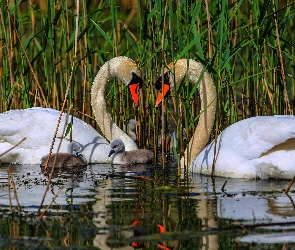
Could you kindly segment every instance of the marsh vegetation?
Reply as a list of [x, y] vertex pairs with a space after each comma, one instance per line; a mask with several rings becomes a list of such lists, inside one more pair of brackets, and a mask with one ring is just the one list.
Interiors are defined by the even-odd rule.
[[[131, 118], [135, 117], [139, 125], [138, 142], [140, 147], [149, 147], [156, 148], [158, 132], [162, 125], [161, 118], [166, 119], [164, 124], [166, 134], [172, 123], [181, 136], [184, 127], [189, 138], [196, 125], [199, 109], [197, 88], [185, 82], [174, 92], [162, 114], [154, 108], [156, 92], [154, 85], [163, 68], [169, 63], [180, 58], [191, 58], [203, 63], [214, 79], [218, 94], [218, 99], [215, 131], [212, 131], [212, 138], [229, 125], [241, 119], [258, 115], [292, 114], [294, 109], [294, 3], [290, 1], [281, 1], [267, 0], [263, 2], [237, 1], [131, 1], [78, 1], [78, 5], [73, 1], [29, 1], [1, 1], [0, 64], [1, 83], [0, 90], [0, 111], [35, 106], [50, 107], [60, 109], [64, 100], [68, 82], [70, 90], [67, 100], [66, 108], [73, 103], [75, 115], [95, 125], [90, 104], [90, 90], [93, 78], [105, 61], [119, 55], [125, 55], [137, 61], [144, 80], [144, 87], [141, 92], [140, 105], [139, 109], [134, 109], [127, 88], [121, 85], [118, 90], [115, 84], [109, 89], [108, 96], [109, 109], [117, 124], [122, 127]], [[178, 154], [186, 147], [179, 139]], [[76, 26], [77, 24], [77, 46], [74, 46]]]
[[[127, 56], [136, 61], [141, 71], [144, 86], [140, 91], [140, 106], [136, 109], [126, 87], [113, 81], [107, 95], [108, 110], [117, 124], [123, 128], [132, 117], [137, 121], [137, 143], [140, 148], [148, 148], [162, 156], [170, 151], [169, 145], [159, 143], [160, 130], [167, 134], [175, 130], [179, 137], [175, 152], [177, 160], [186, 146], [185, 137], [188, 142], [198, 122], [200, 107], [197, 86], [186, 82], [172, 92], [161, 109], [155, 109], [156, 90], [154, 84], [170, 62], [183, 58], [201, 62], [213, 78], [217, 92], [217, 110], [214, 129], [211, 134], [211, 141], [229, 125], [246, 118], [259, 115], [293, 114], [295, 106], [294, 27], [295, 3], [289, 0], [239, 1], [145, 0], [114, 1], [87, 0], [45, 1], [38, 0], [18, 1], [0, 1], [0, 112], [37, 106], [69, 110], [73, 105], [72, 113], [99, 130], [94, 120], [90, 102], [90, 91], [95, 75], [104, 63], [115, 56]], [[7, 182], [7, 166], [1, 165], [2, 225], [3, 247], [10, 248], [14, 243], [21, 247], [42, 247], [75, 246], [103, 248], [99, 236], [110, 235], [107, 242], [118, 248], [132, 243], [136, 233], [140, 232], [146, 249], [154, 249], [160, 242], [176, 249], [205, 248], [209, 249], [218, 245], [225, 249], [260, 247], [265, 249], [294, 247], [294, 190], [285, 195], [282, 190], [290, 183], [285, 181], [237, 180], [229, 182], [224, 190], [225, 180], [189, 175], [183, 180], [174, 168], [168, 174], [160, 168], [114, 169], [109, 166], [89, 166], [81, 171], [54, 175], [44, 206], [48, 205], [54, 195], [59, 194], [43, 223], [38, 220], [40, 200], [48, 180], [39, 167], [11, 168], [20, 198], [19, 213], [15, 212], [17, 205], [15, 201], [9, 204], [12, 194], [7, 195], [7, 187], [12, 189]], [[147, 176], [146, 179], [135, 180], [116, 176], [121, 170], [122, 174]], [[166, 224], [167, 233], [159, 237], [157, 224]], [[140, 222], [136, 230], [130, 226], [137, 218]], [[251, 238], [251, 230], [259, 238]], [[122, 235], [127, 230], [132, 236]], [[157, 157], [160, 164], [167, 163]], [[249, 238], [243, 236], [248, 233]]]

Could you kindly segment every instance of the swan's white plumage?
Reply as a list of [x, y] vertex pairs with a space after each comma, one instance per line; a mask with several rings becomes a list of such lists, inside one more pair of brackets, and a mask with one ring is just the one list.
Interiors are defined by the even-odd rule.
[[[127, 87], [133, 80], [137, 81], [141, 74], [134, 61], [126, 57], [121, 56], [112, 59], [107, 62], [101, 67], [94, 80], [91, 90], [91, 103], [93, 111], [97, 123], [107, 139], [111, 141], [116, 138], [122, 139], [126, 147], [126, 150], [134, 150], [138, 149], [136, 143], [125, 133], [116, 125], [112, 119], [111, 114], [107, 110], [107, 106], [105, 98], [108, 84], [115, 77], [119, 78]], [[138, 79], [133, 79], [135, 73]]]
[[[0, 154], [14, 146], [14, 145], [25, 137], [27, 139], [17, 147], [0, 157], [0, 162], [4, 162], [24, 164], [40, 164], [41, 157], [48, 154], [51, 144], [60, 112], [58, 110], [36, 107], [22, 110], [12, 110], [0, 114]], [[82, 147], [81, 152], [89, 163], [104, 162], [109, 162], [108, 155], [110, 149], [108, 141], [99, 134], [94, 128], [83, 121], [75, 117], [73, 118], [72, 137], [73, 141], [78, 142]], [[62, 133], [66, 118], [66, 114], [63, 114], [53, 151], [54, 154], [57, 150], [57, 149]], [[60, 152], [67, 152], [67, 146], [70, 142], [70, 135], [68, 134], [66, 138], [64, 138], [61, 145]], [[70, 116], [68, 122], [71, 122]]]
[[[32, 108], [23, 110], [13, 110], [0, 114], [0, 156], [0, 162], [26, 164], [40, 164], [41, 158], [49, 152], [59, 115], [59, 111], [51, 109], [41, 108]], [[127, 150], [132, 150], [137, 149], [136, 143], [114, 123], [110, 114], [107, 110], [105, 98], [107, 86], [112, 79], [116, 77], [122, 80], [126, 86], [133, 85], [137, 85], [137, 90], [141, 87], [142, 81], [140, 77], [140, 72], [135, 62], [129, 58], [120, 56], [122, 57], [116, 57], [108, 61], [101, 67], [94, 80], [91, 91], [91, 103], [96, 121], [105, 136], [109, 141], [115, 138], [119, 138], [123, 140]], [[89, 125], [79, 119], [74, 118], [73, 127], [73, 140], [79, 143], [82, 147], [81, 152], [85, 157], [88, 163], [105, 163], [110, 162], [108, 155], [110, 147], [106, 139], [105, 139]], [[69, 134], [62, 144], [60, 150], [62, 152], [66, 152], [69, 141]], [[62, 137], [61, 132], [63, 129], [65, 118], [64, 114], [57, 137]], [[5, 154], [3, 153], [14, 146], [24, 138], [26, 136], [26, 140], [12, 150]], [[138, 93], [133, 91], [133, 97], [138, 104]], [[59, 141], [57, 138], [53, 152], [55, 154]]]
[[[291, 179], [295, 174], [295, 117], [281, 115], [279, 116], [273, 116], [255, 117], [243, 120], [232, 125], [223, 131], [218, 137], [216, 145], [216, 155], [215, 170], [214, 174], [217, 176], [235, 178], [260, 178], [265, 179], [272, 178]], [[165, 73], [169, 72], [169, 80], [170, 88], [178, 87], [185, 76], [188, 81], [194, 84], [198, 82], [198, 78], [201, 77], [198, 87], [200, 93], [201, 103], [200, 117], [197, 126], [180, 162], [182, 167], [189, 166], [189, 170], [196, 173], [211, 175], [213, 162], [215, 141], [211, 142], [207, 147], [205, 147], [214, 124], [216, 105], [216, 90], [212, 79], [208, 72], [204, 71], [204, 67], [199, 63], [192, 60], [181, 59], [176, 62], [168, 65], [169, 70], [164, 70]]]
[[[264, 179], [273, 178], [291, 179], [295, 174], [295, 116], [262, 116], [245, 119], [230, 126], [219, 135], [216, 144], [216, 152], [215, 175], [220, 176], [234, 178], [260, 178]], [[214, 149], [215, 141], [212, 141], [196, 158], [192, 163], [190, 169], [192, 172], [204, 174], [211, 174], [214, 154]]]

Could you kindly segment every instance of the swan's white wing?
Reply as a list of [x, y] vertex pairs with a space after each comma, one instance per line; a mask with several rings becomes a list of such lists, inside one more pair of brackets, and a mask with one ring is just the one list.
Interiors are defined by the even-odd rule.
[[[293, 151], [291, 155], [294, 155], [293, 159], [295, 160], [295, 117], [292, 116], [264, 117], [255, 117], [243, 120], [230, 126], [219, 135], [216, 146], [216, 160], [215, 171], [220, 176], [236, 177], [251, 178], [255, 178], [257, 171], [257, 164], [261, 164], [267, 161], [269, 165], [278, 163], [278, 155], [282, 165], [284, 162], [284, 157], [287, 157], [290, 162], [290, 151]], [[197, 156], [191, 166], [191, 171], [206, 174], [211, 174], [214, 155], [215, 142], [213, 141]], [[280, 150], [279, 153], [274, 151]]]
[[270, 150], [275, 146], [283, 143], [292, 138], [295, 138], [295, 116], [261, 116], [259, 117], [255, 117], [243, 120], [228, 127], [220, 136], [222, 138], [220, 146], [224, 147], [224, 149], [232, 151], [235, 153], [242, 155], [246, 158], [249, 159], [257, 158], [266, 153]]
[[[0, 162], [13, 162], [29, 164], [38, 164], [42, 156], [48, 154], [56, 127], [59, 115], [59, 111], [57, 110], [44, 108], [29, 108], [31, 109], [19, 110], [13, 110], [0, 114], [0, 154], [15, 145], [26, 137], [26, 140], [14, 149], [0, 158]], [[92, 127], [78, 118], [73, 118], [72, 139], [82, 145], [82, 152], [87, 158], [88, 162], [100, 162], [106, 160], [109, 149], [107, 140], [105, 139]], [[56, 152], [59, 141], [62, 136], [63, 127], [65, 126], [66, 115], [64, 114], [60, 124], [55, 145], [53, 152]], [[67, 145], [70, 140], [70, 135], [67, 135], [66, 139], [64, 139], [61, 147], [60, 152], [67, 152]], [[69, 118], [68, 122], [72, 121]]]

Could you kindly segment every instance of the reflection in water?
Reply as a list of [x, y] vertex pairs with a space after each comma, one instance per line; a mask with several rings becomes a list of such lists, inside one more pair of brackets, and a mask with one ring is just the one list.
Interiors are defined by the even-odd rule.
[[[259, 228], [263, 227], [271, 230], [276, 224], [280, 224], [281, 234], [283, 234], [285, 228], [292, 229], [294, 234], [295, 224], [295, 210], [294, 203], [295, 195], [286, 195], [283, 191], [288, 185], [290, 181], [274, 180], [253, 180], [235, 179], [215, 178], [213, 183], [210, 177], [207, 177], [191, 174], [194, 183], [194, 187], [191, 191], [200, 193], [200, 196], [196, 199], [200, 199], [198, 213], [199, 217], [208, 222], [208, 227], [217, 228], [222, 227], [222, 223], [228, 223], [230, 219], [233, 224], [245, 229], [249, 226], [252, 228]], [[216, 249], [220, 240], [212, 235], [208, 235], [210, 245], [207, 249]], [[258, 243], [255, 239], [257, 236], [253, 234], [253, 239], [251, 242], [251, 229], [246, 236], [248, 242]], [[265, 241], [259, 243], [274, 243], [273, 239], [268, 241], [266, 237], [262, 237]], [[277, 237], [277, 243], [284, 243], [284, 237]], [[223, 184], [227, 180], [225, 193], [221, 191]], [[238, 237], [239, 242], [244, 242], [244, 237]], [[207, 211], [206, 215], [201, 211]]]
[[[17, 205], [12, 191], [11, 195], [14, 212], [10, 212], [10, 201], [8, 193], [7, 165], [1, 165], [0, 170], [0, 197], [1, 210], [0, 230], [1, 236], [7, 240], [0, 243], [1, 248], [16, 245], [30, 247], [41, 246], [96, 247], [100, 249], [175, 249], [207, 249], [248, 247], [254, 242], [256, 246], [274, 243], [281, 245], [287, 243], [289, 248], [294, 247], [294, 241], [290, 240], [295, 228], [294, 187], [287, 197], [283, 191], [288, 185], [290, 181], [262, 180], [250, 180], [228, 179], [223, 193], [221, 189], [226, 179], [222, 178], [215, 178], [213, 182], [210, 177], [190, 175], [187, 182], [186, 178], [180, 179], [175, 176], [173, 171], [165, 173], [159, 168], [144, 165], [128, 166], [114, 166], [100, 164], [89, 166], [85, 169], [72, 169], [56, 173], [45, 199], [44, 207], [51, 202], [54, 195], [59, 194], [43, 220], [39, 222], [37, 213], [47, 182], [47, 177], [38, 166], [12, 166], [12, 171], [17, 190], [22, 216], [17, 216]], [[148, 178], [132, 178], [135, 176], [144, 176]]]
[[215, 178], [215, 182], [213, 186], [212, 182], [207, 177], [194, 176], [195, 183], [202, 183], [207, 178], [205, 188], [206, 197], [209, 200], [215, 200], [215, 213], [216, 217], [238, 220], [242, 220], [246, 224], [270, 223], [282, 222], [291, 220], [295, 221], [294, 194], [286, 195], [283, 191], [288, 185], [290, 181], [264, 180], [239, 180], [227, 179], [226, 192], [222, 192], [221, 188], [226, 179], [220, 178]]
[[[114, 202], [111, 196], [112, 190], [116, 180], [107, 179], [104, 186], [97, 189], [97, 193], [95, 197], [97, 202], [93, 206], [93, 211], [96, 215], [93, 220], [96, 227], [97, 227], [98, 231], [93, 241], [93, 244], [101, 249], [134, 249], [128, 245], [124, 245], [123, 247], [111, 247], [111, 243], [108, 242], [112, 237], [112, 233], [116, 232], [116, 226], [110, 224], [111, 217], [111, 213], [110, 208], [113, 202]], [[119, 230], [119, 235], [121, 240], [128, 238], [133, 235], [133, 231], [130, 225], [124, 230], [123, 228]], [[124, 217], [121, 219], [124, 220]]]

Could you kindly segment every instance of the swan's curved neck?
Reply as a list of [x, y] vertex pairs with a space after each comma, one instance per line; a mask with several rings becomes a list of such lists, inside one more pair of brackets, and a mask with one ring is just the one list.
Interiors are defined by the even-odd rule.
[[93, 85], [91, 91], [91, 103], [92, 107], [95, 117], [95, 119], [102, 132], [109, 141], [111, 141], [116, 138], [120, 138], [124, 143], [127, 150], [132, 150], [137, 149], [136, 143], [125, 133], [114, 123], [111, 116], [109, 112], [107, 112], [107, 107], [105, 99], [105, 95], [107, 87], [112, 79], [116, 77], [125, 82], [126, 79], [121, 79], [123, 78], [118, 70], [120, 62], [119, 58], [114, 58], [104, 64], [100, 69], [94, 80]]
[[[182, 59], [177, 62], [177, 64], [180, 63], [179, 67], [175, 68], [175, 76], [180, 75], [181, 79], [179, 78], [175, 80], [176, 84], [179, 84], [186, 73], [186, 77], [188, 81], [194, 84], [198, 82], [198, 87], [199, 92], [201, 100], [201, 108], [200, 115], [197, 126], [193, 135], [184, 153], [184, 155], [181, 159], [181, 167], [189, 166], [196, 156], [198, 156], [205, 147], [208, 141], [211, 132], [214, 125], [215, 118], [216, 104], [216, 89], [213, 80], [208, 72], [204, 68], [202, 64], [192, 60], [187, 61], [186, 59]], [[184, 73], [177, 74], [177, 69]], [[198, 80], [201, 77], [199, 81]]]

